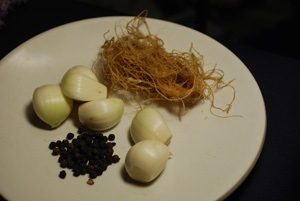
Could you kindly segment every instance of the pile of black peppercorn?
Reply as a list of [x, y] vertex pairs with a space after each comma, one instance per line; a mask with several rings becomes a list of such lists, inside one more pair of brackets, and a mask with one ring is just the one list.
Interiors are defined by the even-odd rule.
[[[81, 175], [89, 174], [89, 179], [87, 183], [91, 185], [94, 184], [93, 179], [101, 175], [107, 169], [110, 164], [116, 163], [120, 160], [119, 156], [113, 154], [114, 152], [113, 148], [117, 143], [113, 142], [115, 138], [115, 134], [110, 134], [106, 137], [103, 133], [90, 130], [82, 126], [78, 130], [78, 135], [75, 139], [75, 135], [72, 133], [68, 133], [66, 139], [62, 140], [58, 140], [49, 144], [49, 147], [52, 151], [52, 155], [59, 156], [58, 162], [59, 162], [61, 168], [67, 168], [72, 170], [74, 176], [77, 177]], [[58, 176], [63, 179], [66, 177], [66, 170], [61, 170]]]

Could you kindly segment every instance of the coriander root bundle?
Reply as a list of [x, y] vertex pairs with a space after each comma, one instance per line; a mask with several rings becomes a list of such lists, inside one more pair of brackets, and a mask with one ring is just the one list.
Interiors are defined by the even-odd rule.
[[[224, 86], [230, 86], [222, 81], [224, 74], [220, 69], [213, 69], [205, 72], [203, 67], [204, 63], [203, 58], [192, 46], [190, 52], [181, 52], [177, 51], [167, 52], [164, 46], [164, 41], [155, 35], [151, 34], [149, 27], [146, 21], [147, 10], [131, 20], [123, 27], [119, 25], [115, 27], [116, 36], [106, 40], [101, 49], [98, 60], [95, 64], [95, 69], [99, 79], [108, 84], [109, 93], [120, 89], [128, 91], [138, 95], [146, 100], [165, 100], [180, 103], [181, 114], [185, 114], [185, 104], [193, 104], [199, 100], [210, 97], [214, 100], [213, 93], [213, 88], [218, 87], [220, 84]], [[215, 107], [212, 103], [212, 107], [225, 111], [230, 108], [232, 101], [227, 108], [223, 109]], [[142, 24], [146, 27], [147, 34], [144, 34], [141, 29]]]

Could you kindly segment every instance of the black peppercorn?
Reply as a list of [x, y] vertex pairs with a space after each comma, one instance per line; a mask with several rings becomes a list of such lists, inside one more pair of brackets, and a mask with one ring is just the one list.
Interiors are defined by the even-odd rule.
[[87, 172], [86, 168], [84, 167], [83, 166], [80, 170], [80, 174], [83, 175], [85, 175]]
[[81, 174], [80, 169], [76, 169], [78, 168], [74, 169], [73, 170], [73, 174], [76, 178], [77, 177]]
[[115, 139], [115, 135], [113, 134], [109, 134], [108, 139], [109, 141], [113, 141]]
[[100, 167], [99, 167], [95, 170], [98, 176], [102, 175], [103, 171], [104, 170]]
[[61, 172], [60, 170], [59, 177], [63, 179], [66, 177], [66, 173], [63, 169]]
[[113, 155], [112, 159], [113, 157], [113, 163], [117, 163], [120, 159], [118, 155]]
[[57, 156], [55, 155], [59, 155], [60, 151], [60, 148], [56, 147], [53, 149], [52, 155]]
[[83, 126], [82, 126], [78, 128], [78, 134], [81, 134], [86, 131], [86, 128]]
[[102, 141], [107, 142], [108, 138], [107, 136], [103, 136], [102, 139]]
[[51, 142], [49, 145], [49, 147], [52, 151], [56, 146], [56, 143], [55, 142]]
[[65, 156], [63, 155], [61, 155], [58, 160], [59, 164], [60, 163], [64, 160], [65, 160]]
[[88, 144], [88, 146], [91, 145], [92, 141], [93, 141], [92, 137], [89, 137], [85, 138], [85, 142], [87, 146]]
[[74, 161], [70, 160], [67, 162], [67, 168], [72, 169], [73, 168], [75, 164]]
[[68, 163], [66, 160], [62, 160], [60, 163], [60, 165], [62, 168], [66, 168]]
[[95, 170], [91, 170], [89, 174], [89, 178], [94, 179], [98, 176]]
[[70, 143], [66, 146], [69, 148], [74, 148], [74, 144], [72, 143]]
[[72, 133], [68, 133], [67, 135], [67, 139], [69, 139], [70, 140], [74, 138], [74, 134]]
[[[72, 132], [68, 133], [66, 139], [62, 140], [58, 140], [49, 144], [49, 147], [52, 151], [52, 155], [59, 155], [58, 161], [62, 169], [63, 168], [67, 168], [71, 169], [75, 177], [82, 175], [88, 174], [89, 178], [90, 178], [88, 182], [91, 185], [95, 182], [91, 179], [94, 179], [98, 176], [102, 175], [105, 170], [107, 170], [108, 166], [119, 161], [120, 159], [118, 155], [113, 155], [114, 151], [113, 148], [116, 144], [115, 142], [111, 142], [115, 139], [115, 134], [109, 134], [108, 137], [99, 132], [90, 130], [83, 127], [78, 128], [78, 134], [77, 138]], [[66, 174], [66, 171], [61, 171], [58, 177], [65, 178]]]
[[78, 144], [79, 140], [78, 139], [74, 139], [73, 138], [72, 143], [74, 146]]
[[104, 149], [106, 146], [106, 142], [104, 141], [100, 141], [100, 143], [99, 144], [101, 149]]
[[56, 146], [58, 147], [62, 146], [62, 141], [58, 140], [56, 142]]
[[106, 145], [107, 148], [112, 148], [113, 146], [114, 145], [110, 142], [106, 143]]
[[103, 170], [103, 171], [107, 170], [107, 166], [109, 166], [105, 163], [104, 162], [101, 166], [101, 167]]

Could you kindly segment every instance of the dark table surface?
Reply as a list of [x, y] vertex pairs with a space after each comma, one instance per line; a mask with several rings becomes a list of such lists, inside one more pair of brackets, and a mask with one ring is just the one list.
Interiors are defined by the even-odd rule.
[[[258, 161], [250, 174], [246, 179], [225, 201], [265, 201], [300, 200], [300, 190], [298, 190], [300, 175], [300, 107], [299, 88], [300, 60], [282, 56], [246, 47], [229, 42], [221, 42], [232, 51], [242, 60], [252, 73], [261, 89], [265, 102], [267, 114], [267, 130], [265, 142], [263, 149]], [[93, 5], [76, 1], [67, 0], [61, 1], [35, 1], [33, 0], [13, 11], [11, 11], [5, 20], [6, 26], [0, 29], [0, 59], [20, 44], [34, 36], [53, 27], [77, 20], [95, 17], [121, 15], [121, 13], [106, 9]], [[0, 198], [1, 201], [6, 199]]]

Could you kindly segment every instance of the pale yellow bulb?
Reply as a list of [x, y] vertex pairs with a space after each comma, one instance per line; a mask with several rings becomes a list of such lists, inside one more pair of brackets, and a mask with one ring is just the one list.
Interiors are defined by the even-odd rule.
[[159, 112], [159, 111], [154, 108], [148, 107], [147, 107], [137, 112], [137, 113], [133, 119], [131, 125], [130, 129], [130, 133], [132, 138], [135, 143], [145, 140], [157, 140], [162, 142], [167, 145], [169, 144], [172, 138], [172, 133], [163, 117]]
[[59, 85], [45, 85], [35, 89], [32, 101], [35, 112], [40, 119], [51, 126], [53, 128], [54, 128], [60, 125], [70, 114], [72, 110], [73, 104], [73, 100], [67, 97], [63, 94], [61, 89]]
[[78, 111], [79, 121], [84, 125], [94, 130], [106, 130], [111, 128], [117, 124], [118, 124], [121, 119], [124, 112], [124, 104], [122, 100], [117, 98], [106, 98], [108, 99], [98, 100], [87, 102], [79, 106]]
[[84, 74], [76, 72], [72, 72], [65, 75], [62, 80], [61, 85], [62, 90], [65, 95], [74, 100], [83, 101], [90, 101], [94, 100], [105, 99], [107, 96], [107, 87], [99, 82], [89, 77]]
[[125, 168], [129, 176], [133, 179], [140, 182], [148, 182], [152, 181], [159, 176], [166, 166], [168, 160], [171, 154], [168, 147], [160, 141], [152, 140], [145, 140], [135, 144], [135, 145], [131, 147], [127, 153], [125, 160]]
[[71, 73], [78, 73], [83, 74], [94, 80], [98, 81], [98, 80], [94, 72], [89, 68], [85, 66], [81, 65], [77, 65], [71, 68], [66, 72], [64, 76], [65, 76]]

